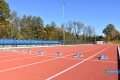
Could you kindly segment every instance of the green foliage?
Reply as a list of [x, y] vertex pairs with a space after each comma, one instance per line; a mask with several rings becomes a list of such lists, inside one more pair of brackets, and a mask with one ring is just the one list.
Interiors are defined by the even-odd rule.
[[24, 15], [21, 20], [20, 27], [21, 25], [21, 34], [23, 35], [24, 39], [37, 39], [38, 40], [43, 39], [43, 35], [42, 37], [43, 34], [43, 30], [44, 28], [43, 24], [44, 24], [42, 19], [40, 17], [34, 16], [30, 16], [32, 15], [28, 16]]
[[103, 31], [103, 32], [106, 36], [106, 41], [110, 41], [115, 40], [120, 38], [120, 34], [118, 30], [116, 30], [114, 25], [112, 24], [108, 24], [104, 30]]
[[6, 0], [0, 0], [0, 23], [3, 24], [6, 22], [6, 18], [7, 20], [10, 16], [10, 12], [9, 5], [4, 1]]
[[12, 23], [9, 29], [8, 30], [10, 31], [8, 31], [10, 35], [9, 36], [10, 39], [17, 39], [20, 32], [20, 17], [19, 17], [17, 12], [15, 11], [13, 11], [9, 14], [11, 15], [9, 20], [11, 21], [9, 22], [13, 22]]
[[107, 36], [113, 31], [115, 30], [115, 28], [113, 24], [108, 24], [104, 30], [103, 29], [103, 33]]
[[10, 11], [9, 6], [4, 0], [0, 0], [0, 38], [8, 38], [8, 28], [10, 27], [11, 23], [8, 19], [9, 19], [10, 15]]
[[112, 43], [116, 44], [120, 44], [120, 40], [113, 40]]

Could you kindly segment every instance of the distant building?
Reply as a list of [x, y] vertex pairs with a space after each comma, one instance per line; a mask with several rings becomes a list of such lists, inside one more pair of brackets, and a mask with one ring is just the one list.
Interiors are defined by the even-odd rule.
[[104, 41], [96, 41], [95, 44], [104, 44]]

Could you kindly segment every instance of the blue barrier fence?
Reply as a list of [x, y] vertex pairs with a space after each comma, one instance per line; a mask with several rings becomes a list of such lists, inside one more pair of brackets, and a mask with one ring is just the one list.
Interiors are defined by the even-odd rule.
[[58, 44], [58, 45], [62, 43], [56, 40], [20, 40], [6, 39], [0, 39], [0, 45], [45, 45], [45, 44], [49, 45]]

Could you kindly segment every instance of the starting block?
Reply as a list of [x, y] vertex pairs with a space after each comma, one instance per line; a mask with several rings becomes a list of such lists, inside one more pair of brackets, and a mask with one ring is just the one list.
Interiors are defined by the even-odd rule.
[[29, 50], [28, 49], [28, 53], [31, 53], [33, 51]]
[[25, 52], [22, 50], [20, 50], [20, 52]]
[[77, 54], [73, 57], [82, 57], [83, 56], [82, 53], [75, 53]]
[[[29, 50], [25, 53], [31, 53], [33, 51]], [[22, 50], [20, 50], [21, 53], [22, 51], [22, 53], [26, 51]]]
[[103, 54], [99, 54], [98, 56], [99, 60], [104, 57], [101, 55]]
[[108, 59], [108, 56], [106, 55], [104, 55], [104, 59]]
[[47, 56], [46, 52], [39, 51], [37, 54], [40, 55], [46, 54]]
[[44, 53], [40, 51], [41, 52], [36, 53], [39, 55], [42, 55]]
[[99, 54], [98, 56], [99, 60], [104, 60], [108, 59], [108, 56], [106, 55]]
[[63, 53], [59, 52], [55, 52], [57, 53], [53, 55], [55, 56], [59, 56]]

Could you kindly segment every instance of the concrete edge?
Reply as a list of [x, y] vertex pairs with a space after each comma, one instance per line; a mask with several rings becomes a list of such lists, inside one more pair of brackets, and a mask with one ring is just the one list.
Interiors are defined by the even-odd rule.
[[5, 49], [11, 49], [24, 48], [41, 48], [50, 47], [54, 47], [67, 46], [76, 46], [89, 45], [94, 45], [92, 44], [81, 44], [77, 45], [57, 45], [45, 46], [33, 46], [21, 47], [1, 47], [0, 50]]

